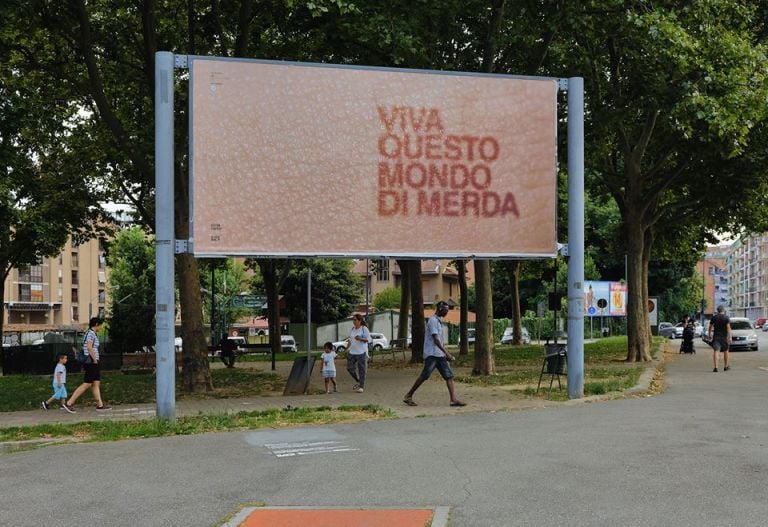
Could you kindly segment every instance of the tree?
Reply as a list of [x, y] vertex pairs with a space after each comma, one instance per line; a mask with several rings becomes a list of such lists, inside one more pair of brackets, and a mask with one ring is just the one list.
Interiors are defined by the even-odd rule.
[[[24, 58], [17, 52], [36, 37], [25, 32], [23, 14], [14, 5], [3, 3], [0, 9], [0, 297], [4, 297], [5, 280], [13, 268], [39, 264], [43, 258], [57, 255], [71, 236], [74, 244], [107, 232], [107, 222], [97, 204], [101, 196], [93, 173], [83, 174], [77, 153], [65, 147], [66, 139], [78, 144], [83, 138], [75, 131], [68, 132], [61, 127], [73, 125], [78, 119], [76, 110], [59, 97], [60, 88], [49, 79], [27, 76], [23, 70]], [[0, 335], [3, 322], [0, 315]]]
[[396, 309], [400, 307], [400, 300], [402, 296], [402, 289], [399, 287], [389, 287], [376, 294], [373, 301], [373, 305], [377, 311], [380, 311]]
[[[628, 276], [628, 361], [649, 360], [650, 333], [646, 306], [648, 298], [648, 268], [657, 233], [683, 224], [718, 231], [759, 221], [759, 210], [765, 211], [765, 203], [752, 194], [752, 189], [765, 187], [764, 142], [759, 143], [758, 154], [749, 146], [763, 135], [768, 84], [765, 67], [765, 50], [752, 23], [754, 7], [730, 0], [701, 0], [680, 9], [676, 3], [661, 3], [652, 8], [644, 3], [604, 1], [588, 6], [583, 4], [569, 17], [573, 38], [571, 67], [585, 76], [587, 116], [587, 164], [595, 169], [600, 181], [618, 205], [622, 220], [622, 238], [626, 244]], [[734, 203], [728, 188], [747, 189], [748, 199]]]
[[144, 346], [153, 347], [156, 341], [154, 322], [155, 290], [155, 253], [152, 239], [139, 227], [121, 230], [108, 246], [107, 261], [110, 268], [109, 282], [112, 293], [111, 314], [108, 330], [111, 350], [123, 353], [141, 350]]
[[352, 272], [353, 264], [352, 260], [332, 259], [312, 259], [308, 260], [297, 260], [287, 274], [282, 288], [287, 306], [287, 313], [293, 322], [307, 322], [307, 280], [308, 270], [312, 269], [312, 292], [311, 299], [312, 321], [320, 324], [346, 318], [355, 310], [361, 299], [359, 280]]

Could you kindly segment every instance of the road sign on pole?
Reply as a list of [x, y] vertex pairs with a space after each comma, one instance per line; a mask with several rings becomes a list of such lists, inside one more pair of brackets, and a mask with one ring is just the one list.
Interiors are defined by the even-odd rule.
[[266, 296], [250, 295], [239, 295], [232, 297], [232, 307], [236, 308], [253, 309], [262, 309], [266, 308], [267, 302]]

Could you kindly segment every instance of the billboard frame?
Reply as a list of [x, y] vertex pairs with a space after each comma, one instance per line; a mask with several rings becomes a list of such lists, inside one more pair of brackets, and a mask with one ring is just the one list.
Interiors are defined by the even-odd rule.
[[[567, 91], [568, 81], [558, 78], [457, 71], [450, 71], [319, 63], [226, 57], [218, 57], [191, 55], [185, 55], [181, 67], [189, 69], [189, 107], [188, 112], [189, 134], [189, 181], [188, 186], [190, 194], [189, 211], [189, 248], [196, 258], [218, 258], [229, 256], [256, 258], [309, 258], [316, 257], [339, 258], [458, 259], [499, 259], [512, 260], [553, 258], [557, 253], [557, 196], [556, 192], [557, 178], [557, 94], [562, 91]], [[242, 250], [198, 251], [195, 242], [196, 236], [201, 230], [195, 228], [195, 149], [195, 129], [193, 125], [195, 118], [195, 110], [193, 106], [196, 90], [203, 90], [203, 86], [194, 87], [194, 70], [196, 62], [215, 62], [275, 66], [289, 68], [309, 68], [327, 70], [360, 71], [423, 75], [442, 77], [500, 79], [555, 83], [557, 87], [555, 92], [552, 141], [555, 145], [553, 169], [554, 195], [551, 239], [555, 242], [550, 250], [525, 252], [517, 250], [494, 252], [468, 251], [409, 251], [401, 252], [392, 250], [316, 251], [264, 251]], [[513, 223], [504, 228], [515, 229]]]
[[[175, 271], [175, 254], [190, 252], [191, 240], [176, 240], [174, 234], [174, 105], [175, 69], [187, 69], [190, 57], [166, 51], [155, 52], [155, 99], [156, 267], [156, 349], [157, 353], [156, 394], [157, 416], [163, 420], [175, 420], [176, 413], [175, 388], [175, 354], [174, 341], [175, 307], [174, 285]], [[559, 91], [567, 91], [568, 189], [569, 202], [568, 213], [569, 258], [568, 279], [568, 394], [571, 399], [583, 398], [584, 372], [583, 337], [584, 293], [584, 82], [582, 77], [558, 78], [535, 78], [531, 79], [557, 80]], [[497, 76], [494, 74], [484, 74], [429, 71], [436, 74], [483, 75]], [[344, 65], [326, 65], [325, 67], [352, 68]], [[508, 76], [512, 78], [532, 78]]]

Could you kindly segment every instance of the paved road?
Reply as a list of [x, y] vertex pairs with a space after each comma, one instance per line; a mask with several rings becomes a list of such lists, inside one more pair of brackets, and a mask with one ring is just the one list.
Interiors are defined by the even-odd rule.
[[768, 409], [768, 346], [757, 353], [734, 353], [731, 372], [712, 373], [709, 349], [699, 342], [696, 356], [670, 355], [666, 366], [668, 387], [662, 395], [521, 411], [404, 419], [327, 427], [227, 433], [94, 444], [65, 445], [0, 457], [0, 526], [81, 525], [212, 526], [245, 503], [260, 502], [270, 505], [381, 506], [449, 506], [453, 526], [636, 526], [661, 525], [689, 526], [764, 525], [768, 523]]

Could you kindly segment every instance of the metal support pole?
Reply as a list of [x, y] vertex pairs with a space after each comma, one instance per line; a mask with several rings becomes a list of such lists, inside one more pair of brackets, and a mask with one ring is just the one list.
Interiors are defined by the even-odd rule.
[[568, 284], [568, 394], [570, 399], [582, 398], [584, 385], [584, 330], [583, 313], [584, 295], [583, 287], [584, 277], [584, 107], [583, 78], [579, 77], [568, 78], [568, 120], [567, 124], [568, 138], [568, 245], [569, 249]]
[[175, 245], [174, 224], [174, 56], [171, 52], [156, 52], [155, 57], [155, 135], [156, 233], [156, 405], [158, 418], [171, 421], [175, 419], [175, 361], [174, 338], [175, 316], [174, 275], [174, 251]]
[[307, 387], [306, 392], [309, 393], [311, 377], [310, 362], [311, 332], [311, 293], [312, 275], [311, 266], [308, 270], [307, 283], [307, 328], [306, 332], [307, 360], [306, 364], [307, 378]]

